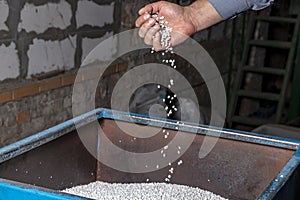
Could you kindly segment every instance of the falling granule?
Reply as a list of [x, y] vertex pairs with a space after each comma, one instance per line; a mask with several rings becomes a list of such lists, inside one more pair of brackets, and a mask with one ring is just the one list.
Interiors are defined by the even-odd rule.
[[171, 63], [171, 66], [174, 65], [175, 61], [174, 59], [169, 59], [169, 63]]
[[157, 88], [160, 89], [162, 87], [159, 85], [157, 85]]
[[171, 175], [168, 175], [168, 178], [171, 179]]
[[[165, 183], [132, 183], [128, 184], [114, 183], [107, 183], [98, 181], [88, 184], [66, 189], [62, 192], [80, 196], [87, 198], [99, 200], [112, 200], [135, 199], [156, 199], [165, 200], [169, 199], [176, 200], [194, 199], [217, 200], [225, 200], [225, 198], [208, 191], [198, 188], [175, 184]], [[165, 178], [166, 183], [170, 181], [169, 178]], [[149, 182], [149, 178], [145, 181]]]
[[166, 135], [169, 136], [169, 132], [167, 132]]
[[164, 146], [165, 151], [167, 148], [168, 150], [168, 145]]
[[161, 156], [166, 157], [166, 154], [165, 153]]
[[172, 78], [170, 81], [171, 86], [172, 85], [174, 85], [174, 80]]
[[157, 165], [156, 168], [159, 169], [159, 165]]
[[[168, 53], [174, 54], [173, 49], [170, 42], [171, 40], [171, 36], [172, 28], [167, 26], [168, 22], [163, 20], [166, 17], [162, 16], [158, 17], [158, 13], [154, 13], [150, 15], [156, 22], [156, 24], [159, 24], [160, 28], [158, 32], [159, 32], [160, 36], [160, 40], [161, 46], [165, 48], [165, 51], [161, 53], [163, 57], [164, 56], [166, 55], [164, 54], [170, 52]], [[175, 61], [175, 59], [164, 59], [163, 58], [162, 63], [165, 63], [169, 64], [170, 62], [171, 67], [176, 68]], [[170, 109], [166, 106], [164, 111], [168, 111], [167, 116], [168, 117], [169, 117], [173, 114], [172, 110], [168, 110]], [[170, 89], [174, 84], [174, 80], [172, 79], [170, 79], [170, 83], [167, 87]], [[167, 99], [172, 99], [168, 102], [171, 104], [172, 104], [172, 100], [174, 100], [174, 97], [172, 97], [169, 95], [168, 94]], [[177, 112], [177, 108], [173, 107], [173, 109], [176, 113]], [[152, 50], [151, 53], [153, 53], [155, 49], [152, 46]], [[160, 85], [156, 86], [160, 89], [161, 87]], [[161, 100], [165, 103], [166, 101], [165, 99]]]
[[151, 53], [153, 54], [155, 51], [154, 47], [151, 48]]
[[165, 133], [167, 131], [165, 129], [161, 132]]
[[178, 161], [177, 165], [178, 164], [179, 167], [183, 162], [182, 160], [179, 161]]

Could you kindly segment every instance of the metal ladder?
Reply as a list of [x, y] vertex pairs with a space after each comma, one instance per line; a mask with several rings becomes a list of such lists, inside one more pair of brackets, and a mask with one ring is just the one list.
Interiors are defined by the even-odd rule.
[[[233, 89], [232, 98], [230, 102], [227, 116], [227, 120], [229, 127], [232, 127], [233, 123], [242, 125], [251, 126], [257, 126], [268, 123], [280, 123], [282, 120], [282, 115], [286, 101], [286, 94], [288, 86], [291, 76], [293, 68], [295, 55], [299, 32], [300, 19], [299, 15], [297, 18], [291, 18], [272, 16], [262, 16], [252, 13], [250, 17], [250, 21], [241, 62], [241, 67], [239, 67], [237, 72], [236, 81]], [[251, 48], [255, 46], [257, 47], [270, 48], [275, 48], [289, 50], [286, 64], [284, 69], [280, 69], [267, 67], [247, 66], [247, 63], [249, 56]], [[260, 119], [252, 117], [245, 117], [235, 113], [239, 107], [237, 104], [240, 97], [251, 99], [260, 100], [267, 100], [277, 102], [277, 107], [275, 120], [264, 119]], [[256, 22], [260, 22], [265, 22], [286, 23], [294, 25], [294, 29], [291, 41], [263, 40], [253, 40], [251, 36], [252, 36], [254, 31]], [[279, 94], [275, 93], [254, 91], [241, 89], [242, 82], [247, 72], [263, 75], [265, 74], [272, 75], [283, 76], [283, 81], [280, 93]]]

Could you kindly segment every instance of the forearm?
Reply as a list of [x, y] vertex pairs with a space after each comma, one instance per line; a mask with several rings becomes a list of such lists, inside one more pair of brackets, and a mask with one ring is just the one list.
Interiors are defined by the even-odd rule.
[[210, 0], [198, 0], [196, 1], [190, 5], [185, 7], [184, 8], [186, 15], [188, 15], [192, 22], [195, 28], [195, 32], [200, 31], [209, 27], [221, 21], [222, 21], [222, 17], [220, 15], [214, 7], [209, 1]]

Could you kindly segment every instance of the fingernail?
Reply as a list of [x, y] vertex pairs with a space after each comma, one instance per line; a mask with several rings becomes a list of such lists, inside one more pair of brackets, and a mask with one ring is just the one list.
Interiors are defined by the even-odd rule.
[[144, 19], [147, 20], [149, 17], [150, 19], [150, 13], [149, 15], [148, 13], [144, 15]]
[[154, 19], [152, 18], [150, 18], [148, 22], [150, 24], [154, 23]]

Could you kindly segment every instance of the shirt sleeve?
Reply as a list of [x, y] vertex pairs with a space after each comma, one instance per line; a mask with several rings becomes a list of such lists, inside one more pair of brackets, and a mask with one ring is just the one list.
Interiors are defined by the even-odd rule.
[[220, 15], [224, 20], [234, 16], [242, 12], [250, 9], [255, 10], [259, 10], [264, 8], [272, 4], [274, 0], [208, 0]]

